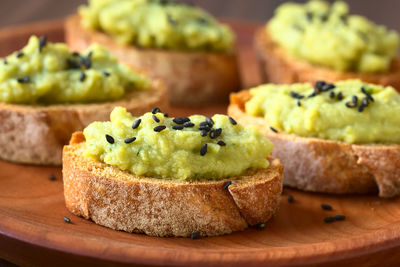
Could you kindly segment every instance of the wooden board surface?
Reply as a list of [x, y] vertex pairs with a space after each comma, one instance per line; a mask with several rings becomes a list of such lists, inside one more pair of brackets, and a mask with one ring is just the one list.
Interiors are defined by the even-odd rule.
[[[392, 266], [400, 261], [400, 198], [384, 200], [374, 196], [337, 196], [308, 193], [287, 189], [282, 197], [282, 206], [277, 216], [268, 222], [265, 230], [251, 229], [225, 236], [194, 240], [182, 238], [157, 238], [111, 230], [70, 214], [64, 206], [61, 169], [54, 167], [40, 167], [24, 165], [18, 165], [0, 161], [0, 257], [17, 264], [25, 266], [40, 265], [70, 265], [74, 263], [104, 265], [112, 263], [126, 263], [154, 265], [186, 265], [195, 266], [228, 264], [232, 266], [282, 265], [287, 266], [312, 265], [335, 266], [339, 264], [370, 266]], [[4, 55], [23, 46], [30, 34], [47, 34], [52, 41], [62, 41], [62, 22], [56, 21], [8, 29], [0, 31], [0, 55]], [[259, 83], [258, 70], [251, 45], [251, 41], [254, 25], [243, 23], [232, 23], [239, 35], [240, 59], [245, 88]], [[225, 113], [226, 106], [222, 105], [199, 109], [173, 108], [169, 111], [172, 115]], [[338, 214], [346, 215], [347, 220], [328, 224], [322, 220], [326, 217]], [[325, 211], [320, 208], [321, 203], [331, 204], [334, 211]], [[288, 194], [295, 198], [293, 204], [287, 201]], [[71, 223], [64, 223], [63, 216], [71, 218]], [[51, 173], [55, 174], [56, 180], [49, 179]]]

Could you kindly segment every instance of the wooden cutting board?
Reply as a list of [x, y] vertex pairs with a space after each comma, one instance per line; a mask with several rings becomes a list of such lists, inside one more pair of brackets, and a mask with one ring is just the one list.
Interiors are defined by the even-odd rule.
[[[111, 230], [70, 214], [64, 205], [61, 168], [20, 165], [0, 161], [0, 257], [22, 266], [43, 265], [61, 266], [80, 263], [88, 266], [114, 264], [159, 265], [218, 266], [225, 264], [232, 266], [280, 266], [336, 266], [340, 265], [383, 266], [393, 266], [400, 261], [400, 198], [386, 200], [373, 196], [338, 196], [308, 193], [286, 189], [282, 197], [282, 206], [277, 216], [268, 222], [264, 231], [254, 228], [224, 236], [194, 240], [183, 238], [157, 238]], [[52, 21], [0, 30], [0, 57], [22, 47], [31, 34], [47, 35], [50, 41], [63, 41], [63, 21]], [[241, 22], [230, 22], [238, 34], [238, 41], [244, 88], [258, 84], [260, 79], [251, 41], [254, 30], [257, 25]], [[225, 113], [226, 105], [201, 108], [173, 108], [168, 112], [175, 116], [196, 113], [208, 115], [215, 113]], [[324, 217], [342, 214], [346, 216], [346, 220], [332, 223], [324, 223]], [[320, 208], [321, 203], [330, 204], [334, 209], [328, 212]], [[287, 202], [289, 194], [293, 196], [294, 203]], [[64, 222], [64, 216], [71, 218], [71, 223]], [[55, 174], [56, 180], [50, 180], [50, 174]]]

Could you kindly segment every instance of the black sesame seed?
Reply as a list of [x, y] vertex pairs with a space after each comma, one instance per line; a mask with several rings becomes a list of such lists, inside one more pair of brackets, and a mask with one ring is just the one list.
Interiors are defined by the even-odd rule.
[[207, 144], [205, 144], [201, 147], [200, 151], [200, 155], [203, 156], [207, 153]]
[[313, 18], [313, 14], [310, 12], [306, 12], [306, 17], [309, 22], [311, 22]]
[[311, 93], [309, 96], [308, 94], [308, 98], [314, 97], [318, 94], [315, 92]]
[[219, 129], [213, 129], [209, 132], [211, 133], [209, 134], [211, 139], [214, 139], [221, 135], [222, 131], [222, 128], [217, 128]]
[[211, 128], [214, 124], [214, 120], [213, 122], [212, 118], [208, 117], [207, 116], [206, 121]]
[[41, 36], [39, 40], [39, 52], [41, 52], [43, 48], [47, 43], [47, 36], [45, 35], [43, 36]]
[[24, 52], [20, 51], [19, 51], [16, 56], [18, 58], [22, 58], [20, 57], [24, 56]]
[[327, 83], [325, 84], [321, 87], [321, 91], [324, 92], [331, 90], [335, 88], [335, 85]]
[[67, 223], [71, 223], [71, 219], [65, 216], [64, 217], [64, 221]]
[[200, 125], [199, 128], [199, 130], [204, 130], [204, 131], [208, 132], [212, 129], [207, 125]]
[[353, 94], [352, 99], [353, 104], [357, 105], [358, 103], [358, 98], [355, 94], [354, 96]]
[[184, 128], [184, 126], [182, 125], [176, 125], [172, 126], [172, 129], [177, 130], [183, 130]]
[[166, 130], [166, 126], [164, 125], [159, 125], [155, 127], [152, 129], [156, 132], [160, 132], [164, 130], [165, 128]]
[[274, 133], [278, 133], [278, 130], [272, 127], [269, 127], [271, 131], [276, 132]]
[[208, 135], [208, 131], [204, 129], [200, 131], [202, 132], [200, 133], [202, 137], [206, 137]]
[[226, 190], [227, 188], [228, 190], [228, 188], [232, 183], [232, 181], [227, 181], [224, 186], [223, 188]]
[[90, 51], [86, 57], [81, 57], [81, 64], [87, 69], [89, 69], [91, 67], [92, 63], [91, 61], [92, 51]]
[[110, 75], [110, 73], [106, 71], [104, 71], [103, 74], [105, 77], [109, 77]]
[[294, 199], [292, 195], [289, 195], [287, 199], [287, 200], [289, 203], [293, 203], [294, 201]]
[[300, 107], [301, 105], [301, 103], [299, 99], [297, 102], [297, 106]]
[[337, 221], [341, 221], [346, 219], [347, 218], [343, 215], [338, 215], [334, 216], [334, 219]]
[[7, 65], [8, 63], [6, 59], [4, 57], [3, 61], [4, 65]]
[[304, 98], [304, 96], [299, 94], [300, 93], [298, 93], [291, 91], [290, 93], [291, 97], [295, 98], [296, 99], [300, 99]]
[[50, 180], [52, 181], [56, 180], [56, 177], [52, 172], [49, 177]]
[[186, 117], [177, 117], [173, 119], [173, 122], [177, 124], [184, 124], [186, 122], [190, 121], [190, 119]]
[[134, 142], [136, 139], [136, 137], [130, 137], [132, 138], [128, 138], [123, 141], [127, 144]]
[[367, 99], [373, 102], [374, 100], [374, 98], [366, 91], [364, 87], [361, 87], [361, 89], [362, 93], [366, 95]]
[[337, 94], [337, 98], [339, 101], [343, 100], [343, 96], [342, 92], [340, 92]]
[[364, 109], [366, 106], [363, 104], [361, 104], [357, 109], [357, 111], [361, 113]]
[[327, 223], [331, 223], [335, 221], [335, 218], [333, 217], [326, 217], [325, 219], [324, 217], [324, 222]]
[[85, 80], [86, 76], [86, 75], [83, 71], [80, 75], [79, 81], [80, 80], [82, 82]]
[[195, 124], [191, 122], [187, 122], [182, 125], [186, 128], [190, 128], [195, 126]]
[[226, 143], [223, 141], [221, 140], [216, 143], [221, 146], [226, 146]]
[[261, 222], [261, 224], [260, 222], [257, 226], [257, 228], [261, 230], [265, 228], [266, 227], [266, 223]]
[[156, 115], [152, 115], [153, 120], [158, 123], [160, 122], [160, 120]]
[[210, 124], [206, 121], [202, 121], [204, 122], [200, 122], [199, 125], [201, 127], [212, 127], [212, 125], [208, 125]]
[[192, 239], [196, 239], [200, 237], [200, 232], [195, 232], [191, 234], [190, 237]]
[[113, 144], [114, 144], [115, 141], [113, 137], [107, 134], [105, 136], [108, 143]]
[[156, 107], [154, 107], [151, 112], [153, 114], [157, 114], [155, 113], [161, 112], [160, 108]]
[[141, 122], [141, 119], [138, 119], [134, 121], [132, 125], [132, 129], [134, 129], [138, 128]]
[[325, 81], [316, 81], [315, 86], [316, 89], [321, 90], [322, 88], [326, 83]]
[[331, 99], [335, 98], [335, 92], [331, 91], [329, 95], [329, 96]]
[[203, 24], [207, 24], [208, 23], [206, 19], [201, 17], [197, 18], [198, 23]]
[[229, 120], [232, 125], [237, 125], [237, 122], [231, 117], [229, 117]]
[[69, 69], [80, 69], [80, 64], [71, 59], [67, 59], [68, 70]]
[[164, 115], [163, 113], [164, 117], [168, 117], [169, 116], [168, 113], [164, 113]]
[[357, 107], [355, 106], [357, 105], [352, 102], [346, 102], [345, 105], [346, 107], [350, 108]]
[[77, 52], [72, 52], [71, 55], [75, 57], [79, 57], [81, 55]]
[[26, 83], [30, 82], [30, 78], [28, 76], [24, 76], [24, 77], [17, 78], [17, 82], [20, 83]]
[[324, 210], [332, 210], [332, 206], [328, 204], [321, 204], [321, 208]]

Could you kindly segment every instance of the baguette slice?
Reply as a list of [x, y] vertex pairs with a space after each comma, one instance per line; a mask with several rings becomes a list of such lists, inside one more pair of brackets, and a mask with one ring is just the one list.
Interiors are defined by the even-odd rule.
[[370, 193], [379, 191], [379, 197], [393, 197], [400, 194], [400, 145], [395, 144], [385, 145], [378, 144], [362, 145], [350, 144], [314, 138], [308, 138], [282, 132], [276, 133], [272, 131], [263, 117], [255, 117], [245, 114], [244, 105], [251, 97], [250, 92], [246, 90], [235, 94], [231, 94], [230, 103], [227, 113], [243, 125], [254, 125], [273, 142], [274, 148], [272, 155], [280, 160], [285, 167], [284, 172], [284, 185], [307, 191], [342, 194], [349, 193]]
[[188, 105], [197, 104], [205, 104], [221, 102], [227, 102], [230, 92], [239, 90], [241, 85], [236, 56], [234, 53], [190, 52], [169, 51], [157, 49], [143, 49], [133, 46], [121, 45], [117, 43], [109, 36], [103, 33], [86, 29], [81, 26], [79, 15], [74, 15], [67, 18], [65, 26], [65, 34], [66, 42], [71, 49], [81, 51], [87, 48], [90, 44], [95, 42], [105, 46], [121, 61], [134, 66], [138, 69], [144, 70], [150, 77], [163, 80], [169, 92], [169, 98], [171, 103], [176, 104], [184, 104]]
[[[186, 181], [170, 180], [136, 176], [117, 168], [84, 156], [85, 139], [81, 131], [73, 135], [69, 145], [64, 147], [63, 154], [63, 171], [64, 193], [67, 209], [76, 215], [92, 220], [96, 223], [113, 229], [146, 234], [153, 236], [174, 236], [187, 237], [198, 231], [201, 236], [213, 236], [231, 233], [268, 220], [274, 215], [279, 206], [282, 187], [283, 167], [278, 160], [273, 160], [269, 168], [256, 170], [239, 177], [233, 177], [219, 181]], [[224, 188], [228, 180], [233, 182], [228, 188]]]
[[332, 83], [342, 80], [351, 79], [360, 79], [369, 83], [380, 84], [386, 86], [390, 85], [399, 90], [400, 88], [400, 60], [398, 57], [394, 59], [390, 68], [387, 72], [374, 74], [366, 74], [351, 72], [339, 72], [328, 68], [313, 65], [303, 60], [296, 59], [291, 56], [281, 47], [273, 41], [264, 26], [256, 31], [255, 36], [255, 47], [261, 67], [261, 72], [263, 77], [263, 81], [266, 82], [281, 84], [288, 84], [300, 82], [307, 82], [316, 83], [316, 78]]
[[93, 121], [105, 121], [109, 119], [109, 115], [115, 106], [121, 106], [126, 107], [129, 112], [138, 115], [148, 111], [157, 106], [162, 109], [168, 107], [167, 96], [167, 92], [163, 84], [159, 81], [153, 81], [149, 90], [143, 91], [134, 91], [125, 95], [122, 99], [110, 102], [84, 104], [58, 105], [40, 106], [5, 104], [0, 102], [0, 120], [2, 124], [0, 128], [0, 158], [6, 160], [19, 163], [47, 165], [61, 165], [62, 159], [62, 148], [68, 142], [73, 132], [81, 130]]

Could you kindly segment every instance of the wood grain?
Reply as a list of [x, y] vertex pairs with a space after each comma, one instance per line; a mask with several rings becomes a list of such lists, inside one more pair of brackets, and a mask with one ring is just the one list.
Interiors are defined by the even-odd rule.
[[[64, 206], [61, 172], [59, 168], [18, 165], [0, 161], [0, 257], [23, 266], [59, 266], [75, 264], [96, 265], [123, 264], [150, 265], [154, 266], [166, 264], [180, 266], [218, 266], [222, 264], [233, 266], [278, 266], [335, 266], [339, 265], [392, 266], [400, 261], [400, 198], [385, 200], [372, 196], [337, 196], [308, 193], [287, 189], [281, 199], [282, 205], [279, 214], [269, 222], [264, 230], [252, 229], [224, 236], [194, 240], [182, 238], [157, 238], [111, 230], [97, 225], [90, 221], [71, 215]], [[0, 32], [0, 55], [22, 46], [32, 32], [41, 35], [47, 33], [50, 40], [62, 40], [62, 22], [51, 22], [27, 27], [10, 29]], [[240, 59], [246, 87], [259, 83], [258, 69], [251, 46], [251, 42], [254, 25], [233, 23], [235, 30], [239, 33]], [[222, 105], [195, 109], [191, 109], [175, 107], [167, 112], [173, 115], [225, 113], [227, 107]], [[338, 214], [346, 214], [346, 220], [327, 224], [322, 220], [326, 217]], [[334, 211], [325, 211], [320, 208], [321, 203], [331, 204]], [[289, 194], [295, 198], [293, 204], [286, 201]], [[64, 223], [63, 216], [71, 218], [71, 223]], [[51, 172], [56, 175], [55, 182], [49, 179]]]

